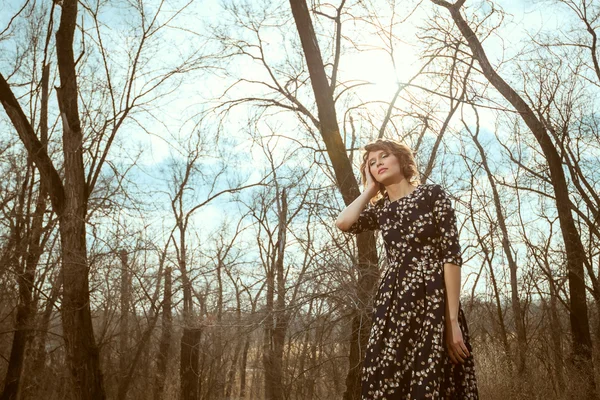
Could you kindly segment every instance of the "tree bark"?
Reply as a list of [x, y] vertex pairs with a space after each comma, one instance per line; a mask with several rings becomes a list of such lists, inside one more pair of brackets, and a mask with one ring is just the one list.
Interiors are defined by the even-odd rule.
[[61, 86], [57, 89], [58, 101], [63, 123], [63, 145], [65, 180], [64, 187], [64, 209], [56, 210], [59, 217], [63, 264], [63, 296], [61, 309], [67, 355], [77, 399], [105, 399], [103, 379], [100, 369], [99, 352], [94, 337], [90, 306], [89, 285], [85, 222], [87, 211], [87, 197], [82, 150], [83, 140], [78, 111], [78, 98], [73, 43], [77, 14], [77, 0], [63, 0], [60, 24], [56, 36], [58, 66]]
[[201, 329], [188, 326], [184, 326], [181, 342], [181, 349], [180, 353], [181, 361], [180, 371], [181, 387], [181, 393], [180, 398], [183, 400], [196, 400], [200, 398], [199, 393], [199, 365]]
[[59, 227], [61, 242], [63, 286], [62, 315], [67, 360], [71, 374], [75, 397], [79, 399], [104, 399], [105, 395], [102, 375], [100, 370], [98, 350], [93, 333], [90, 306], [85, 224], [88, 194], [84, 178], [84, 169], [82, 149], [83, 140], [78, 113], [78, 100], [75, 62], [73, 52], [73, 42], [77, 13], [77, 0], [63, 0], [59, 29], [56, 35], [57, 56], [61, 87], [57, 89], [58, 102], [63, 124], [63, 150], [65, 175], [64, 184], [41, 142], [36, 136], [32, 127], [22, 110], [4, 77], [0, 74], [0, 100], [26, 149], [29, 155], [36, 165], [49, 193], [53, 208], [59, 219]]
[[128, 260], [127, 252], [125, 250], [121, 250], [119, 254], [121, 262], [121, 285], [120, 308], [121, 316], [120, 314], [119, 345], [119, 387], [123, 387], [123, 380], [127, 378], [129, 356], [128, 352], [129, 342], [129, 314], [130, 292], [130, 284]]
[[217, 257], [218, 258], [216, 271], [217, 279], [217, 301], [216, 324], [214, 328], [216, 331], [214, 347], [214, 360], [215, 380], [213, 393], [215, 398], [220, 399], [224, 397], [226, 383], [227, 373], [224, 373], [224, 356], [223, 335], [225, 331], [222, 324], [223, 310], [223, 292], [222, 271], [224, 267], [220, 252], [218, 252]]
[[[290, 0], [291, 8], [304, 53], [318, 110], [319, 128], [335, 173], [336, 180], [344, 201], [347, 206], [360, 194], [358, 183], [355, 178], [350, 161], [340, 134], [332, 91], [328, 82], [317, 39], [307, 5], [305, 0]], [[360, 373], [370, 327], [370, 319], [364, 309], [357, 309], [354, 314], [352, 324], [352, 333], [349, 358], [349, 368], [346, 380], [346, 390], [344, 394], [344, 400], [356, 399], [360, 398]], [[374, 233], [367, 232], [357, 235], [358, 259], [357, 269], [359, 286], [357, 290], [359, 304], [370, 304], [372, 295], [378, 278], [376, 245]]]
[[182, 278], [183, 294], [183, 329], [180, 347], [180, 383], [181, 387], [180, 396], [181, 400], [195, 400], [199, 399], [200, 392], [199, 379], [199, 348], [201, 336], [201, 329], [195, 326], [194, 311], [191, 282], [188, 275], [187, 264], [186, 227], [182, 219], [183, 211], [178, 218], [178, 225], [180, 236], [179, 267]]
[[237, 339], [233, 357], [231, 363], [227, 376], [225, 391], [225, 398], [227, 399], [231, 398], [234, 391], [234, 387], [236, 380], [236, 370], [237, 372], [239, 358], [241, 353], [244, 341], [244, 335], [242, 327], [242, 309], [241, 294], [238, 285], [232, 277], [230, 273], [228, 273], [235, 287], [236, 299], [236, 333]]
[[[285, 398], [283, 383], [283, 354], [288, 317], [285, 308], [285, 282], [284, 259], [286, 242], [287, 222], [287, 192], [284, 188], [278, 196], [278, 217], [279, 221], [277, 242], [275, 248], [276, 255], [274, 265], [270, 266], [268, 294], [271, 310], [266, 310], [272, 314], [267, 320], [267, 324], [264, 353], [265, 381], [265, 398], [269, 400], [279, 400]], [[273, 292], [277, 293], [276, 299]]]
[[172, 281], [171, 268], [167, 267], [165, 271], [165, 277], [163, 303], [162, 318], [162, 328], [158, 354], [157, 355], [157, 370], [154, 388], [153, 400], [161, 400], [163, 397], [168, 362], [170, 351], [170, 343], [172, 339]]
[[[267, 400], [281, 400], [281, 393], [278, 392], [278, 385], [276, 384], [277, 374], [274, 364], [273, 347], [273, 334], [275, 321], [274, 312], [275, 276], [274, 265], [268, 262], [266, 274], [266, 302], [264, 324], [263, 342], [262, 351], [264, 374], [264, 398]], [[272, 258], [271, 254], [268, 259]]]
[[563, 363], [562, 336], [562, 329], [557, 306], [558, 301], [557, 299], [558, 295], [555, 282], [549, 276], [550, 302], [550, 319], [551, 323], [549, 325], [552, 327], [549, 332], [552, 340], [552, 349], [555, 372], [556, 386], [561, 397], [564, 395], [565, 379], [563, 371]]
[[246, 373], [247, 362], [248, 358], [248, 354], [250, 346], [250, 340], [245, 338], [244, 347], [242, 352], [242, 356], [239, 368], [240, 368], [240, 396], [239, 394], [240, 399], [245, 399], [246, 397], [247, 378]]

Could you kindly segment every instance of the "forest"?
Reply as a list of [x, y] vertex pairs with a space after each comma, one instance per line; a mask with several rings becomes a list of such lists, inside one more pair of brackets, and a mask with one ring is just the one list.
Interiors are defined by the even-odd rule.
[[339, 230], [334, 223], [340, 212], [364, 190], [359, 171], [364, 145], [380, 137], [406, 143], [415, 153], [421, 184], [436, 183], [446, 189], [456, 210], [463, 259], [461, 303], [468, 320], [480, 399], [600, 399], [600, 1], [591, 0], [0, 0], [0, 400], [33, 399], [179, 399], [184, 400], [255, 399], [359, 399], [362, 362], [370, 328], [373, 299], [387, 260], [378, 230], [353, 235]]

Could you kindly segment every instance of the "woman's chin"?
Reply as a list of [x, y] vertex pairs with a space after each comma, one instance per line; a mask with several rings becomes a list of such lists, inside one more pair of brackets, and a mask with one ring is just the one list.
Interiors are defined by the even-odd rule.
[[388, 177], [384, 177], [378, 180], [379, 181], [377, 182], [381, 184], [381, 185], [388, 186], [390, 182], [390, 179]]

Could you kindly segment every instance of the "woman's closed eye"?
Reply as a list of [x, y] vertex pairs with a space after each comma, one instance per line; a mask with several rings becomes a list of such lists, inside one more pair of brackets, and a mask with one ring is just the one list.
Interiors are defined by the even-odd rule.
[[[385, 158], [389, 155], [387, 153], [383, 153], [381, 156], [381, 158]], [[375, 161], [376, 160], [372, 159], [369, 164], [370, 166], [374, 165]]]

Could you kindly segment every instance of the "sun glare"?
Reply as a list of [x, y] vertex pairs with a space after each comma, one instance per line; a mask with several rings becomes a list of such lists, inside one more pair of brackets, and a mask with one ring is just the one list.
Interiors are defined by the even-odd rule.
[[392, 98], [397, 89], [399, 84], [407, 83], [418, 71], [420, 66], [411, 46], [404, 46], [401, 52], [396, 53], [394, 62], [389, 54], [381, 50], [367, 51], [350, 55], [344, 58], [344, 63], [341, 67], [345, 80], [351, 80], [355, 82], [367, 82], [369, 85], [362, 86], [360, 90], [361, 96], [367, 96], [371, 100], [388, 100]]

